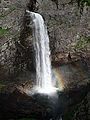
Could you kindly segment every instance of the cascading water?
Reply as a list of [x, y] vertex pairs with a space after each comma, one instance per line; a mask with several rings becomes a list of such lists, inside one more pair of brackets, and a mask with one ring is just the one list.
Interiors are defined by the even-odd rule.
[[33, 22], [34, 28], [33, 35], [34, 41], [33, 39], [35, 52], [36, 57], [35, 55], [36, 63], [36, 85], [38, 92], [44, 93], [48, 93], [56, 91], [55, 90], [55, 89], [52, 84], [52, 80], [51, 67], [50, 54], [49, 43], [49, 39], [46, 26], [45, 27], [44, 21], [41, 15], [37, 13], [27, 11], [29, 12]]
[[38, 87], [42, 88], [46, 88], [51, 87], [51, 65], [49, 56], [50, 56], [49, 44], [49, 40], [46, 28], [45, 27], [44, 22], [42, 16], [37, 13], [35, 13], [31, 12], [31, 16], [34, 24], [35, 29], [34, 34], [34, 39], [35, 37], [34, 43], [34, 47], [36, 54], [36, 73], [37, 83], [36, 83]]

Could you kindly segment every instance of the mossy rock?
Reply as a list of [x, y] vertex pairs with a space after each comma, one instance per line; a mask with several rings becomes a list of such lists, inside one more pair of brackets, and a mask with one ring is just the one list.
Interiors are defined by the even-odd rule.
[[79, 6], [82, 5], [84, 5], [86, 3], [87, 6], [90, 6], [90, 0], [77, 0]]
[[0, 27], [0, 36], [4, 36], [4, 35], [8, 34], [9, 30], [7, 27], [6, 29], [4, 28]]
[[81, 36], [77, 42], [76, 43], [74, 47], [76, 51], [80, 50], [78, 51], [87, 50], [87, 48], [90, 44], [90, 37]]

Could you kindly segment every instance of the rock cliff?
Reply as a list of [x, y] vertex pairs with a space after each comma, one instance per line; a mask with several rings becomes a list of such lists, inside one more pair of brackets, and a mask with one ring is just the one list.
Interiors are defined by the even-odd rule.
[[68, 58], [70, 58], [79, 54], [79, 58], [81, 54], [82, 58], [83, 57], [89, 56], [90, 46], [90, 29], [89, 31], [90, 23], [89, 17], [90, 15], [90, 6], [89, 8], [90, 3], [89, 1], [83, 2], [81, 1], [83, 0], [16, 0], [18, 1], [12, 0], [1, 0], [0, 3], [0, 54], [0, 65], [4, 72], [3, 73], [9, 74], [17, 72], [21, 70], [22, 69], [30, 69], [32, 68], [34, 52], [33, 51], [32, 41], [33, 43], [32, 34], [32, 30], [30, 25], [31, 23], [29, 15], [25, 12], [27, 10], [26, 9], [40, 13], [43, 17], [47, 26], [50, 39], [50, 45], [52, 56], [52, 61], [64, 61], [63, 57], [64, 58], [67, 58], [67, 56], [71, 56]]

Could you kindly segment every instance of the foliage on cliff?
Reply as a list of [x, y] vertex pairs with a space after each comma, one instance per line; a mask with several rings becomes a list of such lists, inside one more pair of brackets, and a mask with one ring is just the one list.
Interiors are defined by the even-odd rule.
[[80, 38], [77, 42], [75, 46], [75, 49], [78, 50], [87, 50], [88, 45], [90, 45], [90, 37], [82, 37], [84, 36], [80, 37]]
[[8, 33], [9, 29], [7, 27], [6, 29], [1, 27], [0, 28], [0, 36], [6, 35]]
[[79, 6], [82, 5], [84, 5], [86, 3], [87, 6], [90, 6], [90, 0], [77, 0]]

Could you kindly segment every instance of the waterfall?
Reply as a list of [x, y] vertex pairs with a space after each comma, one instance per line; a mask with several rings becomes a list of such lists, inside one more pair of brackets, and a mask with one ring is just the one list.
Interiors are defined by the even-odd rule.
[[34, 29], [33, 27], [33, 40], [35, 52], [36, 66], [36, 85], [39, 92], [46, 93], [54, 91], [52, 83], [51, 65], [50, 56], [49, 40], [47, 29], [47, 28], [44, 23], [43, 17], [39, 14], [38, 13], [30, 12], [30, 15], [32, 19]]

